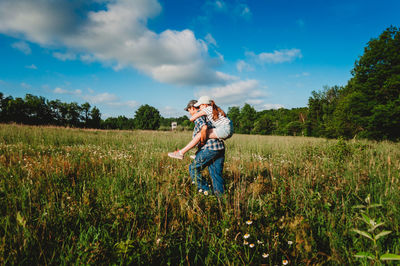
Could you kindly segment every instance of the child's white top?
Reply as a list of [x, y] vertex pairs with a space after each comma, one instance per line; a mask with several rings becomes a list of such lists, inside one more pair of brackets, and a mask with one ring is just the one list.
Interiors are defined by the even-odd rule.
[[226, 117], [218, 113], [218, 119], [216, 120], [213, 119], [213, 111], [212, 106], [209, 106], [203, 109], [206, 114], [209, 121], [212, 122], [213, 126], [217, 127], [221, 125], [228, 124], [230, 123], [230, 120]]

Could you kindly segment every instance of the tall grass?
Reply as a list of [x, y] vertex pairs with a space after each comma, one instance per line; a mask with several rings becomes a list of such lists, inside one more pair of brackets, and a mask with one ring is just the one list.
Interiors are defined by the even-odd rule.
[[187, 132], [121, 131], [105, 131], [10, 125], [0, 125], [0, 264], [227, 264], [260, 264], [275, 265], [287, 260], [291, 264], [356, 264], [360, 262], [353, 254], [369, 248], [369, 243], [351, 230], [359, 227], [358, 211], [352, 207], [363, 203], [368, 196], [371, 202], [383, 204], [378, 213], [385, 223], [385, 230], [393, 231], [389, 236], [378, 241], [378, 248], [383, 252], [400, 253], [400, 195], [399, 191], [400, 163], [400, 144], [387, 142], [328, 140], [315, 138], [235, 135], [226, 142], [226, 158], [224, 172], [226, 194], [219, 198], [198, 193], [191, 183], [188, 172], [189, 157], [182, 161], [169, 158], [167, 152], [183, 146], [192, 136]]

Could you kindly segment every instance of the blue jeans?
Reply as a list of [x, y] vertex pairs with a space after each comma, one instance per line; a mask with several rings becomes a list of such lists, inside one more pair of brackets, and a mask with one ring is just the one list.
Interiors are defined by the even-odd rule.
[[208, 182], [201, 176], [201, 171], [208, 167], [209, 172], [212, 180], [213, 193], [217, 195], [224, 193], [224, 181], [222, 175], [223, 168], [225, 156], [225, 149], [221, 150], [214, 150], [204, 149], [197, 152], [196, 157], [193, 162], [189, 166], [189, 172], [192, 180], [197, 184], [198, 188], [204, 191], [209, 191], [210, 189]]

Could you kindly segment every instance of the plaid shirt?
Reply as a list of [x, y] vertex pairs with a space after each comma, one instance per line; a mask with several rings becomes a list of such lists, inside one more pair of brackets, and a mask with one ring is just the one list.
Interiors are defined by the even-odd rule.
[[[207, 139], [206, 144], [199, 149], [201, 150], [205, 149], [214, 150], [220, 150], [225, 149], [224, 143], [222, 140], [216, 139]], [[206, 117], [202, 116], [200, 117], [194, 121], [195, 125], [193, 133], [193, 137], [198, 133], [200, 132], [201, 128], [205, 125], [207, 125], [209, 129], [213, 127], [210, 122], [207, 123], [205, 118]]]

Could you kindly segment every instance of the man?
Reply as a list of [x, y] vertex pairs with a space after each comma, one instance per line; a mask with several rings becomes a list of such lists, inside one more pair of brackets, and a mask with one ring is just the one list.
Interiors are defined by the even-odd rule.
[[[218, 139], [206, 139], [206, 135], [207, 127], [210, 128], [212, 124], [208, 124], [204, 115], [194, 121], [195, 125], [193, 133], [193, 138], [198, 132], [202, 132], [202, 136], [194, 161], [189, 166], [189, 172], [193, 183], [197, 184], [200, 193], [207, 195], [210, 193], [210, 187], [207, 181], [201, 176], [201, 171], [208, 167], [209, 172], [212, 180], [212, 192], [216, 195], [220, 195], [224, 193], [224, 181], [222, 175], [225, 157], [225, 149], [224, 142]], [[184, 110], [189, 112], [192, 117], [199, 109], [194, 106], [197, 101], [192, 99]]]

